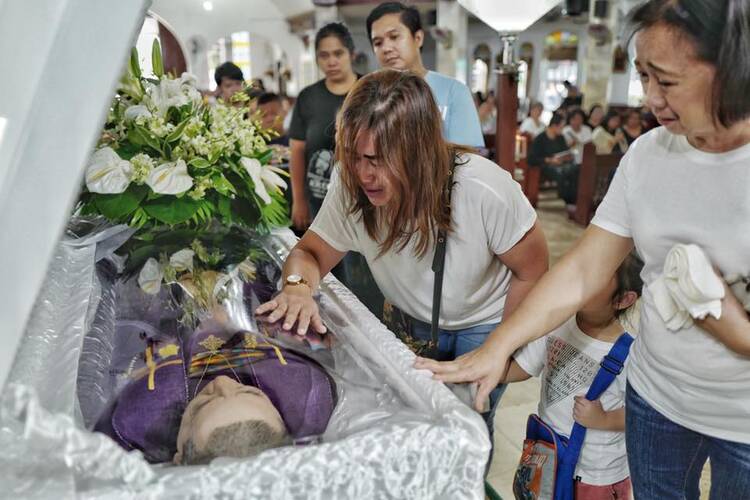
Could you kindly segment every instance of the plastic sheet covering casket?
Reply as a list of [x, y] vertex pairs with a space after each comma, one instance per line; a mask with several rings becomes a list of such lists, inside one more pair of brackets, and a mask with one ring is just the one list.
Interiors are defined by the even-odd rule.
[[[334, 364], [331, 373], [337, 384], [338, 402], [326, 431], [318, 443], [272, 449], [247, 459], [220, 458], [205, 466], [151, 465], [138, 450], [127, 452], [103, 434], [88, 431], [87, 408], [107, 400], [107, 387], [99, 381], [80, 376], [108, 366], [112, 355], [111, 337], [100, 334], [108, 329], [106, 311], [112, 308], [112, 284], [105, 273], [97, 272], [103, 259], [118, 264], [113, 251], [133, 234], [126, 226], [102, 226], [82, 237], [67, 233], [57, 247], [0, 400], [0, 498], [139, 498], [365, 499], [369, 498], [430, 499], [482, 498], [483, 474], [489, 450], [488, 432], [480, 416], [459, 400], [444, 386], [412, 368], [413, 354], [346, 289], [330, 275], [322, 282], [320, 302], [323, 318], [337, 339], [329, 354]], [[297, 239], [284, 229], [265, 237], [264, 248], [279, 265]]]

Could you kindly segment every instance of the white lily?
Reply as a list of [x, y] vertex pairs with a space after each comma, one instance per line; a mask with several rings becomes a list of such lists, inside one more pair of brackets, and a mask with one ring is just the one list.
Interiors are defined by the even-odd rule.
[[146, 293], [151, 295], [155, 295], [159, 293], [163, 276], [163, 270], [158, 261], [154, 258], [149, 258], [144, 265], [139, 274], [138, 279], [138, 283], [141, 289]]
[[145, 105], [135, 105], [127, 108], [124, 113], [124, 117], [126, 121], [134, 121], [140, 117], [149, 118], [153, 115], [151, 113]]
[[170, 264], [177, 272], [188, 271], [193, 272], [194, 258], [195, 252], [190, 249], [186, 248], [181, 250], [180, 250], [172, 255], [169, 260]]
[[165, 163], [152, 170], [145, 183], [156, 193], [161, 194], [177, 194], [182, 193], [190, 189], [193, 185], [193, 180], [187, 171], [187, 166], [184, 160], [180, 159], [175, 162]]
[[277, 172], [284, 172], [276, 167], [261, 165], [260, 160], [242, 157], [240, 161], [242, 165], [251, 177], [253, 181], [255, 193], [263, 200], [265, 204], [269, 204], [272, 200], [267, 190], [274, 190], [279, 191], [287, 187], [286, 183]]
[[90, 192], [104, 194], [118, 194], [124, 192], [132, 180], [133, 170], [130, 162], [119, 157], [119, 156], [111, 147], [105, 147], [96, 151], [92, 156], [86, 170], [85, 177], [86, 186]]
[[163, 77], [158, 84], [150, 84], [147, 88], [147, 92], [155, 108], [160, 116], [165, 116], [169, 108], [173, 106], [178, 107], [188, 103], [189, 99], [182, 90], [182, 81]]

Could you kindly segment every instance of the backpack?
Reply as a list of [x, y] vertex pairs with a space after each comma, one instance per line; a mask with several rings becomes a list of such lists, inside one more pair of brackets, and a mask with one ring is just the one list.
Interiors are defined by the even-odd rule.
[[[513, 480], [513, 490], [515, 498], [519, 500], [574, 500], [575, 470], [587, 429], [576, 422], [568, 438], [557, 433], [538, 416], [533, 414], [528, 417], [526, 435], [521, 458]], [[587, 392], [586, 398], [591, 401], [597, 400], [622, 371], [633, 339], [626, 331], [618, 339], [600, 364], [600, 368], [591, 386]]]

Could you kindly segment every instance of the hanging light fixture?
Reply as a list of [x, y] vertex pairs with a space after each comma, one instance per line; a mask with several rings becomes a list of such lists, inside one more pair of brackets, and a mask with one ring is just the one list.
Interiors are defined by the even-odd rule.
[[207, 0], [202, 4], [205, 11], [212, 11], [213, 9], [213, 4], [211, 1]]

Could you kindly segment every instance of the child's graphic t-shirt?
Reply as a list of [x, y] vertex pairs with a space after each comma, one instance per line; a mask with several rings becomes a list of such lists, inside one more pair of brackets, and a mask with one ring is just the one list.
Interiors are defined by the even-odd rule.
[[[540, 417], [558, 433], [568, 437], [574, 423], [573, 414], [574, 396], [585, 396], [599, 369], [602, 358], [609, 353], [613, 343], [593, 339], [582, 332], [573, 317], [557, 329], [517, 351], [514, 358], [521, 368], [532, 376], [542, 377], [541, 395], [538, 412]], [[608, 485], [621, 481], [629, 476], [626, 453], [624, 432], [617, 432], [588, 429], [576, 471], [582, 482], [593, 485]], [[626, 380], [624, 370], [602, 395], [600, 399], [605, 412], [624, 407]]]

